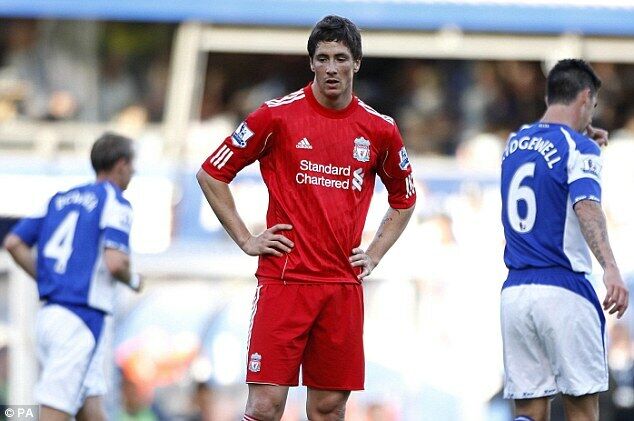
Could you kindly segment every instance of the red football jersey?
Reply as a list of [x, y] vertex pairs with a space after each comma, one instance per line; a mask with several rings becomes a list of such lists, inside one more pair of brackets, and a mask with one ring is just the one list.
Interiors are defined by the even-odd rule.
[[351, 266], [348, 259], [354, 247], [359, 247], [377, 173], [388, 190], [390, 207], [397, 209], [409, 208], [415, 204], [415, 191], [409, 161], [398, 129], [393, 119], [379, 113], [355, 97], [346, 109], [334, 110], [323, 107], [316, 101], [310, 85], [282, 98], [268, 101], [245, 119], [239, 126], [201, 166], [214, 179], [229, 183], [241, 169], [259, 159], [261, 173], [269, 192], [267, 227], [282, 223], [293, 225], [293, 230], [279, 232], [293, 241], [295, 245], [291, 252], [280, 257], [269, 255], [261, 255], [256, 276], [299, 282], [357, 282], [358, 269]]

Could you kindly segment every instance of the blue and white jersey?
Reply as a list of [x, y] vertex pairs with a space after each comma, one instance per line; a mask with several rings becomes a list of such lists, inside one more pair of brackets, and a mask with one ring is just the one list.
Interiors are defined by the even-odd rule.
[[76, 187], [70, 190], [55, 194], [50, 200], [47, 207], [37, 214], [23, 219], [14, 227], [13, 232], [30, 246], [37, 244], [38, 257], [37, 262], [37, 282], [40, 299], [50, 302], [70, 306], [85, 306], [106, 312], [112, 311], [115, 280], [107, 269], [103, 260], [103, 253], [106, 248], [113, 248], [129, 254], [129, 236], [132, 219], [132, 209], [119, 187], [106, 180]]
[[579, 201], [587, 199], [601, 202], [601, 188], [600, 175], [601, 171], [600, 148], [594, 141], [563, 124], [543, 123], [524, 126], [509, 137], [503, 156], [501, 176], [502, 219], [506, 241], [504, 256], [505, 264], [510, 270], [537, 269], [549, 268], [588, 274], [592, 271], [591, 257], [572, 206]]

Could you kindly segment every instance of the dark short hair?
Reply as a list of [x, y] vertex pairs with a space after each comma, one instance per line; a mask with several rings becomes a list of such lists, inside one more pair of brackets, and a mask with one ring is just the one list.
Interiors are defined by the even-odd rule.
[[601, 81], [592, 68], [586, 61], [579, 59], [566, 59], [558, 62], [551, 70], [548, 75], [547, 82], [547, 101], [549, 105], [557, 103], [568, 104], [574, 100], [579, 92], [589, 88], [594, 97], [601, 86]]
[[356, 25], [348, 19], [334, 15], [329, 15], [320, 20], [314, 27], [309, 37], [307, 46], [309, 57], [313, 58], [319, 42], [326, 42], [337, 41], [342, 43], [349, 48], [354, 60], [360, 60], [362, 57], [361, 35]]
[[91, 149], [90, 157], [92, 166], [96, 173], [111, 170], [121, 158], [129, 162], [134, 158], [134, 152], [131, 139], [111, 132], [106, 132], [96, 140]]

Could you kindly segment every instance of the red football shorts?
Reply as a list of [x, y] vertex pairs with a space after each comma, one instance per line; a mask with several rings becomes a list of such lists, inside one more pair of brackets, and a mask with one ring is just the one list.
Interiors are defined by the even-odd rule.
[[311, 388], [326, 390], [363, 390], [365, 374], [363, 340], [363, 320], [364, 314], [362, 285], [349, 283], [289, 283], [285, 284], [278, 280], [260, 279], [254, 300], [249, 336], [247, 362], [247, 383], [298, 386], [300, 365], [302, 369], [302, 384]]

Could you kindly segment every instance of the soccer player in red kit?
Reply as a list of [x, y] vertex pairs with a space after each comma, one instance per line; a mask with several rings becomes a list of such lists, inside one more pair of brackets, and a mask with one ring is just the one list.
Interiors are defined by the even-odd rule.
[[[316, 24], [308, 40], [308, 51], [314, 80], [304, 88], [281, 98], [268, 101], [247, 117], [204, 163], [196, 177], [211, 207], [230, 236], [248, 255], [259, 255], [258, 284], [254, 301], [248, 345], [247, 378], [249, 393], [244, 420], [279, 420], [283, 413], [289, 386], [297, 386], [301, 365], [303, 382], [308, 388], [307, 415], [311, 421], [344, 419], [346, 402], [351, 390], [362, 390], [364, 385], [363, 316], [363, 293], [361, 284], [404, 230], [413, 212], [416, 198], [410, 164], [394, 119], [379, 113], [353, 95], [353, 78], [361, 63], [361, 37], [355, 25], [347, 19], [329, 15]], [[262, 176], [269, 192], [267, 230], [257, 236], [251, 234], [237, 212], [228, 186], [239, 170], [259, 159]], [[389, 192], [389, 208], [368, 250], [360, 248], [361, 237], [377, 173]]]

